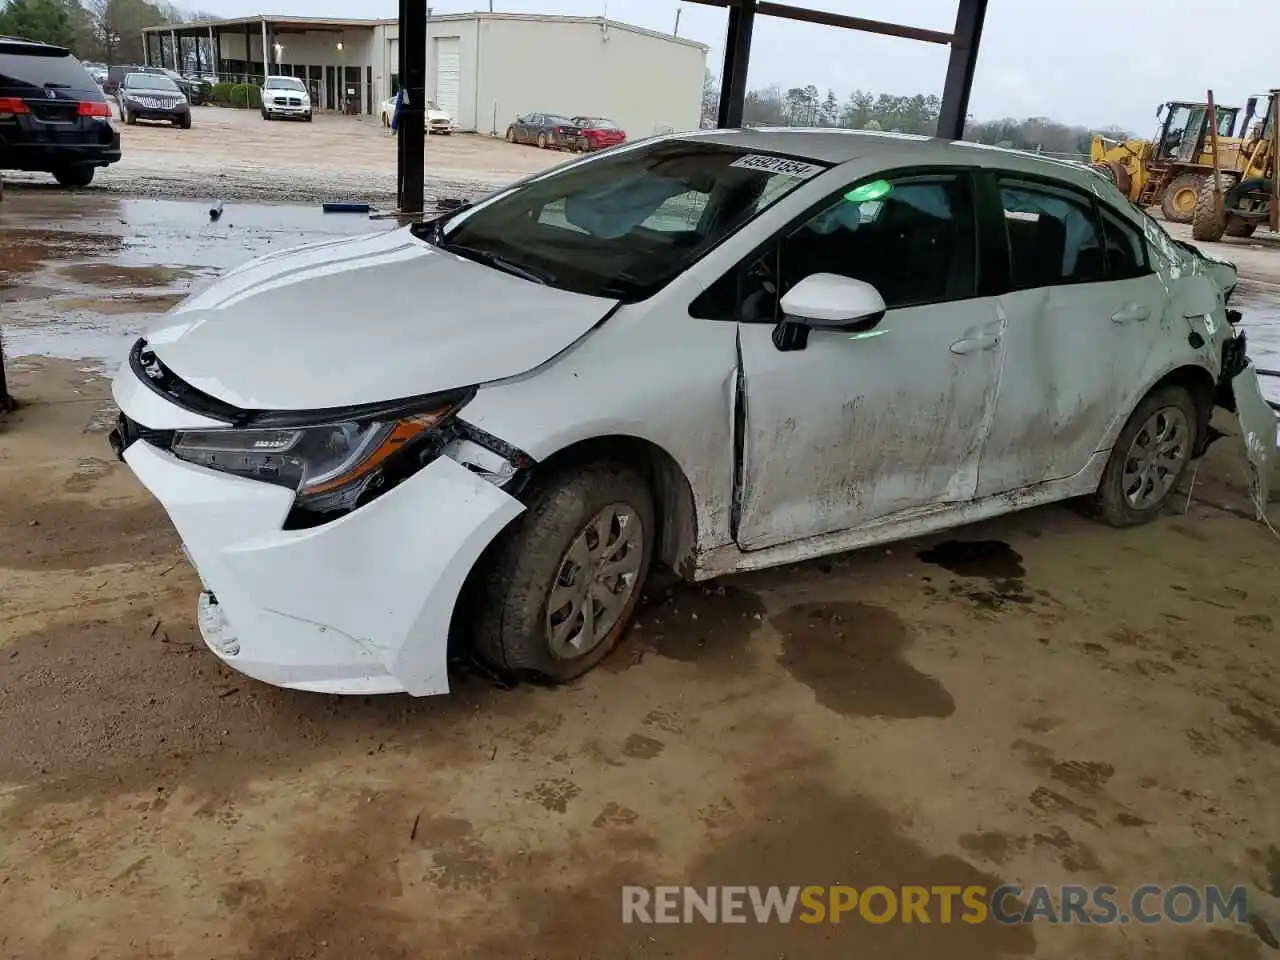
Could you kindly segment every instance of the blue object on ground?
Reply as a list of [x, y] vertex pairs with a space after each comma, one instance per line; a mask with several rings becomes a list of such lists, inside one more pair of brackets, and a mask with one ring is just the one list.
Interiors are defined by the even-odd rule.
[[372, 210], [370, 203], [352, 202], [326, 202], [321, 205], [324, 213], [368, 213]]

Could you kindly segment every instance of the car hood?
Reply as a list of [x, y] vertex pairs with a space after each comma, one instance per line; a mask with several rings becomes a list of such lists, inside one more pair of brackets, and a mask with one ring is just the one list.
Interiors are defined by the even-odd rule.
[[441, 110], [428, 108], [426, 111], [426, 117], [428, 121], [442, 120], [451, 121], [451, 115], [447, 112]]
[[586, 334], [610, 312], [617, 301], [571, 293], [528, 281], [464, 259], [419, 240], [407, 229], [322, 243], [273, 254], [241, 266], [181, 304], [147, 334], [148, 343], [163, 364], [192, 387], [246, 410], [306, 410], [381, 402], [483, 383], [521, 374], [545, 362]]

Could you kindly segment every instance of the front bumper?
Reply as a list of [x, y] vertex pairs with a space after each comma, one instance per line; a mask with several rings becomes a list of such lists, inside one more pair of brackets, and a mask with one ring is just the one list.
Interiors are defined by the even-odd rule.
[[310, 106], [302, 105], [296, 106], [284, 104], [279, 105], [268, 103], [264, 103], [264, 110], [269, 114], [274, 116], [289, 117], [305, 117], [311, 114], [312, 110]]
[[444, 455], [378, 499], [326, 525], [304, 530], [282, 530], [295, 495], [284, 487], [239, 478], [186, 463], [142, 439], [124, 449], [124, 459], [165, 508], [206, 588], [200, 603], [200, 630], [209, 648], [229, 666], [253, 678], [281, 687], [338, 694], [407, 693], [418, 696], [448, 693], [447, 650], [450, 621], [464, 581], [486, 546], [524, 508], [517, 500]]

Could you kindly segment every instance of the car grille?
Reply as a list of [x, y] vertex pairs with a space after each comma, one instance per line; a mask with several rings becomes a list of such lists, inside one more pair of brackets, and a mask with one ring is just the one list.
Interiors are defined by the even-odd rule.
[[276, 101], [277, 105], [284, 104], [293, 107], [298, 107], [302, 106], [302, 100], [297, 97], [290, 97], [286, 98], [277, 98]]
[[129, 98], [138, 105], [150, 109], [168, 109], [176, 105], [177, 100], [145, 96], [135, 96]]

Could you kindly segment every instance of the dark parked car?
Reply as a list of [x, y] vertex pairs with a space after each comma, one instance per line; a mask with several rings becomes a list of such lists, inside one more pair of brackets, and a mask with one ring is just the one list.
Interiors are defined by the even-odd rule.
[[142, 68], [135, 65], [113, 65], [108, 67], [106, 79], [101, 84], [103, 91], [109, 96], [115, 96], [125, 76]]
[[205, 103], [210, 99], [213, 84], [209, 81], [199, 77], [188, 77], [168, 68], [158, 67], [144, 67], [137, 70], [139, 72], [168, 76], [193, 105], [200, 105]]
[[579, 116], [572, 118], [573, 129], [571, 133], [574, 148], [583, 151], [590, 151], [608, 148], [626, 142], [626, 133], [615, 123], [607, 118]]
[[568, 118], [559, 115], [543, 113], [535, 113], [519, 117], [507, 128], [506, 139], [512, 143], [532, 143], [541, 148], [570, 148], [573, 144], [573, 124]]
[[92, 181], [96, 168], [121, 160], [120, 136], [110, 122], [111, 108], [100, 88], [66, 48], [0, 36], [0, 169], [50, 172], [63, 186], [85, 186]]
[[190, 129], [192, 122], [190, 109], [186, 96], [171, 78], [164, 74], [145, 72], [136, 72], [126, 75], [117, 93], [117, 98], [121, 119], [128, 124], [134, 124], [139, 120], [167, 121], [183, 129]]

